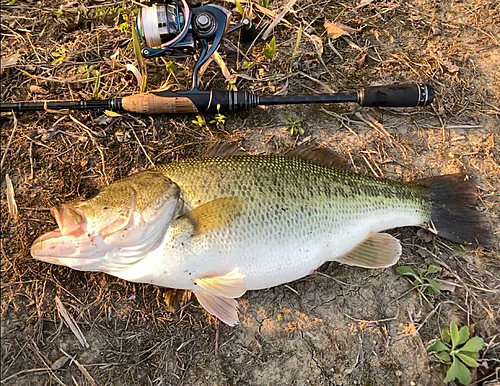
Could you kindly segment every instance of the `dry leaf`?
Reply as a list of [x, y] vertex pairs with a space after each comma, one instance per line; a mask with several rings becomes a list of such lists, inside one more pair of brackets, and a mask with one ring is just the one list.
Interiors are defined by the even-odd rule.
[[18, 208], [15, 200], [15, 196], [13, 186], [8, 173], [5, 176], [6, 183], [7, 187], [7, 200], [9, 213], [15, 222], [16, 221], [18, 220]]
[[69, 360], [69, 359], [71, 359], [66, 356], [63, 356], [58, 359], [51, 365], [51, 369], [54, 370], [58, 370], [62, 368]]
[[224, 61], [220, 55], [216, 50], [213, 55], [212, 54], [213, 59], [219, 66], [220, 67], [223, 74], [227, 81], [231, 83], [233, 92], [238, 90], [234, 84], [236, 80], [237, 76], [237, 74], [233, 75], [231, 75]]
[[143, 77], [139, 70], [135, 66], [131, 64], [127, 64], [126, 67], [127, 70], [132, 72], [135, 76], [136, 77], [138, 86], [141, 87], [143, 83]]
[[353, 33], [357, 32], [357, 30], [350, 27], [344, 25], [338, 22], [331, 22], [325, 21], [324, 26], [327, 32], [328, 37], [332, 39], [336, 39], [344, 35], [349, 35], [349, 37], [352, 32]]
[[290, 10], [293, 7], [297, 0], [290, 0], [288, 3], [271, 24], [266, 30], [262, 36], [262, 40], [266, 40], [274, 29], [279, 23], [283, 18]]
[[16, 66], [20, 58], [20, 54], [16, 53], [7, 58], [3, 58], [2, 57], [0, 66], [2, 70], [7, 68]]
[[323, 52], [323, 44], [322, 40], [319, 36], [315, 35], [311, 35], [310, 38], [315, 48], [316, 52], [321, 59]]
[[50, 92], [44, 88], [41, 87], [37, 85], [30, 85], [30, 89], [29, 87], [30, 92], [31, 92], [35, 94], [47, 95]]
[[108, 110], [105, 110], [104, 112], [107, 116], [112, 117], [121, 117], [122, 115], [116, 112]]

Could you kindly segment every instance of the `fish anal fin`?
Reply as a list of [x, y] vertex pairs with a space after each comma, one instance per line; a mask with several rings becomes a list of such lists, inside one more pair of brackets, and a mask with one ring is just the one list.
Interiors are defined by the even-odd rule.
[[194, 284], [200, 287], [205, 291], [217, 296], [229, 298], [237, 298], [243, 295], [247, 289], [244, 279], [245, 275], [240, 274], [237, 267], [230, 272], [224, 275], [218, 276], [209, 276], [200, 278], [193, 280]]
[[184, 215], [191, 223], [193, 228], [192, 235], [195, 236], [205, 232], [224, 228], [230, 225], [232, 221], [241, 214], [245, 206], [245, 199], [237, 197], [228, 197], [226, 198], [220, 198], [201, 205], [192, 210]]
[[201, 289], [199, 290], [193, 291], [199, 302], [205, 310], [225, 323], [230, 326], [236, 326], [239, 322], [237, 312], [238, 303], [235, 299], [218, 296], [208, 292]]
[[286, 156], [292, 156], [301, 158], [314, 163], [338, 169], [346, 170], [350, 170], [348, 165], [348, 161], [341, 155], [325, 147], [323, 147], [316, 145], [306, 144], [300, 146], [285, 153]]
[[372, 232], [361, 242], [354, 247], [350, 252], [335, 260], [348, 265], [369, 268], [386, 268], [395, 264], [399, 259], [401, 255], [401, 244], [396, 238], [386, 233], [374, 233]]

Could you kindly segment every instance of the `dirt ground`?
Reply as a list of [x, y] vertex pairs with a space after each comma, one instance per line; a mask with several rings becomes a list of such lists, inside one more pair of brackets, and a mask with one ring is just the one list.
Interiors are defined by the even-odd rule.
[[[266, 42], [260, 38], [251, 46], [230, 35], [219, 50], [239, 89], [264, 94], [293, 94], [352, 90], [363, 86], [401, 82], [427, 82], [437, 89], [436, 101], [431, 107], [400, 109], [362, 108], [356, 105], [292, 106], [261, 108], [225, 117], [225, 123], [211, 123], [213, 116], [205, 116], [206, 124], [195, 124], [195, 116], [154, 117], [125, 115], [110, 118], [101, 111], [77, 112], [4, 113], [0, 118], [2, 155], [1, 294], [1, 378], [4, 385], [422, 385], [442, 385], [447, 366], [426, 353], [426, 345], [454, 320], [485, 340], [478, 368], [473, 370], [473, 384], [498, 385], [500, 364], [499, 163], [500, 66], [499, 45], [500, 4], [493, 0], [323, 1], [298, 0]], [[497, 240], [492, 250], [459, 246], [411, 227], [390, 231], [403, 242], [403, 254], [399, 263], [424, 272], [430, 263], [442, 267], [436, 276], [443, 290], [441, 297], [415, 287], [392, 268], [372, 271], [329, 263], [307, 278], [271, 289], [248, 292], [241, 300], [240, 326], [232, 328], [219, 323], [201, 308], [193, 296], [176, 312], [170, 312], [164, 300], [169, 291], [150, 285], [134, 284], [100, 273], [85, 273], [32, 260], [28, 251], [33, 240], [56, 225], [48, 209], [138, 170], [198, 154], [216, 140], [238, 141], [250, 151], [282, 151], [306, 142], [322, 144], [345, 156], [356, 171], [401, 181], [461, 171], [476, 175], [479, 196], [478, 209], [486, 213]], [[137, 1], [45, 1], [2, 1], [1, 36], [2, 62], [1, 101], [108, 98], [139, 92], [136, 78], [124, 66], [137, 63], [131, 45], [129, 11], [137, 7]], [[162, 60], [147, 61], [148, 91], [164, 86], [175, 90], [187, 87], [194, 58], [174, 61], [178, 70], [174, 77]], [[286, 4], [282, 0], [270, 1], [267, 10], [258, 3], [241, 2], [260, 30], [266, 29]], [[80, 328], [90, 347], [82, 347], [56, 309], [56, 295]], [[224, 88], [228, 84], [214, 62], [204, 73], [203, 86]], [[17, 221], [10, 216], [6, 203], [6, 173], [12, 181], [19, 213]], [[339, 22], [351, 28], [349, 35], [328, 38], [324, 22]], [[272, 61], [262, 54], [272, 36], [276, 37], [276, 52]], [[234, 2], [219, 3], [233, 11], [239, 18]]]

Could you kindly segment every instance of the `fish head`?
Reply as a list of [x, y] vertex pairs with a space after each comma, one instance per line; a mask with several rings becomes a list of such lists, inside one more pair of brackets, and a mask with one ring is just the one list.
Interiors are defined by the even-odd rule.
[[155, 170], [140, 172], [102, 188], [95, 196], [66, 203], [50, 210], [58, 224], [58, 229], [40, 236], [31, 246], [31, 255], [35, 258], [46, 262], [69, 266], [74, 269], [107, 272], [114, 269], [124, 269], [143, 257], [160, 243], [170, 223], [179, 209], [180, 190], [178, 186], [159, 172]]

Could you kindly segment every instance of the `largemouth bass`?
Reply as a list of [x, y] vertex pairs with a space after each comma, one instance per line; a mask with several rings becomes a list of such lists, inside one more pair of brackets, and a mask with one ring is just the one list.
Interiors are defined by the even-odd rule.
[[312, 156], [316, 162], [306, 159], [302, 150], [301, 156], [238, 156], [189, 159], [137, 173], [103, 188], [95, 197], [70, 202], [52, 210], [60, 229], [38, 237], [30, 250], [35, 259], [86, 271], [100, 271], [131, 281], [193, 291], [201, 305], [210, 313], [229, 325], [238, 324], [237, 301], [246, 291], [272, 287], [307, 276], [328, 260], [366, 268], [384, 268], [396, 264], [401, 254], [401, 244], [395, 237], [381, 231], [402, 226], [430, 226], [441, 236], [455, 242], [491, 247], [493, 238], [484, 215], [470, 207], [475, 203], [475, 187], [464, 174], [446, 175], [405, 183], [359, 175], [325, 165], [324, 157]]

